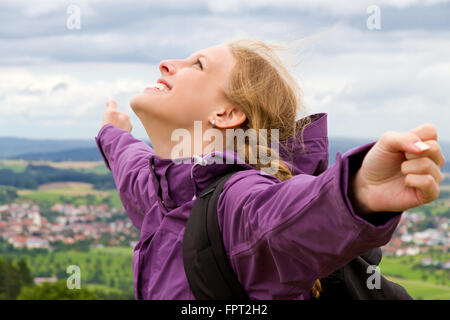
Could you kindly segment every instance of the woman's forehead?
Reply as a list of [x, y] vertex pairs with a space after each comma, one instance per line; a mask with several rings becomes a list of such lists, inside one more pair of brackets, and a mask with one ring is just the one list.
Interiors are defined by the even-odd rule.
[[205, 56], [206, 63], [208, 64], [208, 73], [214, 78], [223, 86], [225, 85], [236, 61], [230, 49], [227, 45], [223, 44], [203, 49], [196, 52]]
[[214, 68], [220, 66], [220, 69], [231, 69], [235, 62], [235, 59], [229, 47], [224, 44], [209, 47], [198, 51], [197, 54], [203, 55], [207, 61], [209, 67]]

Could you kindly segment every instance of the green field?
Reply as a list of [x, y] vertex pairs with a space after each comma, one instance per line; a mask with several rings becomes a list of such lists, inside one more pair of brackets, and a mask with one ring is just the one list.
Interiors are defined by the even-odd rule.
[[450, 287], [438, 285], [422, 281], [391, 277], [387, 276], [387, 279], [395, 282], [403, 286], [414, 299], [429, 300], [450, 300]]
[[71, 188], [67, 188], [65, 189], [33, 190], [25, 189], [18, 190], [18, 194], [21, 199], [33, 200], [38, 204], [42, 204], [43, 202], [50, 203], [58, 203], [56, 202], [70, 203], [76, 206], [82, 205], [93, 204], [97, 205], [99, 204], [106, 203], [113, 207], [123, 207], [116, 189], [102, 191], [89, 189]]
[[450, 260], [450, 253], [432, 252], [431, 254], [403, 257], [392, 257], [384, 256], [380, 265], [380, 269], [383, 275], [405, 287], [412, 297], [416, 299], [450, 299], [450, 270], [424, 268], [416, 267], [425, 256], [429, 256], [434, 260], [446, 261]]
[[3, 169], [7, 169], [11, 170], [15, 173], [20, 173], [24, 171], [25, 171], [27, 165], [25, 164], [19, 164], [21, 163], [13, 164], [11, 162], [11, 164], [3, 162], [0, 162], [0, 170]]
[[102, 174], [110, 172], [106, 167], [103, 160], [101, 161], [41, 161], [33, 160], [29, 161], [25, 160], [0, 160], [0, 169], [8, 169], [12, 170], [17, 173], [23, 172], [29, 164], [38, 165], [48, 166], [59, 169], [67, 169], [74, 170], [82, 172], [87, 172], [98, 173]]
[[103, 174], [107, 174], [111, 172], [105, 165], [106, 164], [102, 164], [95, 167], [86, 169], [75, 169], [73, 170], [79, 171], [85, 173]]

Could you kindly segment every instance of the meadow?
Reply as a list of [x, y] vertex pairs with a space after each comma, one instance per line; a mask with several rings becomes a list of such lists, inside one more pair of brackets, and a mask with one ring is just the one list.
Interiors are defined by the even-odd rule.
[[447, 286], [443, 286], [423, 281], [406, 279], [387, 276], [386, 278], [391, 281], [393, 281], [403, 286], [414, 299], [419, 300], [450, 300], [450, 288]]
[[450, 270], [420, 266], [420, 261], [425, 257], [430, 257], [434, 260], [445, 261], [450, 261], [450, 252], [445, 253], [437, 251], [432, 251], [427, 254], [421, 254], [413, 256], [406, 256], [398, 257], [384, 256], [380, 264], [380, 270], [383, 275], [405, 287], [412, 297], [416, 299], [450, 299]]
[[63, 183], [55, 183], [40, 185], [37, 190], [29, 189], [20, 189], [16, 191], [20, 199], [32, 200], [38, 204], [42, 205], [59, 202], [75, 204], [75, 206], [92, 204], [96, 205], [106, 203], [112, 207], [121, 207], [122, 205], [118, 193], [116, 189], [104, 190], [94, 190], [91, 185], [93, 184], [76, 182], [67, 182]]
[[82, 162], [74, 161], [42, 161], [38, 160], [34, 161], [20, 160], [0, 160], [0, 169], [9, 169], [17, 173], [24, 172], [28, 164], [44, 166], [49, 166], [53, 168], [60, 169], [70, 169], [85, 173], [103, 174], [107, 174], [110, 172], [106, 167], [103, 161], [98, 161], [92, 162], [86, 161]]

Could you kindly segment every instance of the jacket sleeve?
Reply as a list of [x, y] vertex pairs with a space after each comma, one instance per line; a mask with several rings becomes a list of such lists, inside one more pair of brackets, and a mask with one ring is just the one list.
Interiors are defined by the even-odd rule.
[[140, 140], [136, 139], [127, 131], [110, 124], [102, 126], [95, 139], [99, 150], [106, 166], [112, 173], [120, 199], [134, 226], [140, 229], [146, 212], [150, 209], [152, 194], [154, 191], [151, 185], [150, 177], [149, 158], [154, 152], [146, 143]]
[[337, 153], [335, 163], [318, 176], [300, 174], [282, 182], [272, 176], [257, 174], [252, 170], [237, 173], [227, 181], [218, 202], [218, 210], [219, 226], [222, 230], [224, 245], [234, 270], [250, 297], [258, 299], [297, 299], [311, 289], [316, 279], [325, 277], [355, 258], [373, 248], [381, 246], [389, 242], [401, 216], [401, 212], [377, 212], [368, 221], [355, 214], [348, 196], [348, 178], [358, 170], [365, 155], [376, 142], [373, 142], [350, 150], [343, 155]]

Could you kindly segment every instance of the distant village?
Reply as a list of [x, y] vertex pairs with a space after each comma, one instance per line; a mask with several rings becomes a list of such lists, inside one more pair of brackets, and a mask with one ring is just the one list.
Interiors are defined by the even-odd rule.
[[100, 239], [107, 237], [108, 241], [106, 245], [113, 246], [122, 244], [129, 238], [128, 246], [134, 246], [139, 237], [138, 231], [133, 225], [122, 208], [110, 208], [107, 204], [93, 205], [85, 205], [75, 206], [71, 204], [56, 203], [51, 207], [51, 211], [58, 213], [54, 222], [50, 223], [45, 217], [41, 216], [40, 209], [38, 205], [25, 202], [0, 205], [0, 236], [15, 248], [23, 248], [34, 249], [39, 248], [52, 249], [52, 243], [59, 242], [69, 245], [81, 240], [92, 240], [92, 245], [101, 246]]
[[[55, 203], [50, 210], [58, 214], [51, 224], [45, 217], [41, 216], [39, 206], [25, 202], [23, 203], [11, 203], [0, 206], [0, 237], [16, 248], [24, 248], [33, 249], [37, 248], [52, 249], [52, 243], [61, 242], [70, 245], [81, 240], [88, 240], [92, 242], [92, 246], [102, 246], [99, 240], [107, 234], [108, 238], [106, 245], [111, 246], [120, 245], [129, 238], [127, 245], [134, 247], [139, 237], [138, 231], [132, 224], [130, 220], [122, 208], [110, 208], [107, 204], [93, 205], [85, 205], [75, 206], [71, 204]], [[384, 256], [414, 256], [420, 254], [425, 255], [421, 262], [422, 266], [432, 266], [446, 269], [450, 269], [450, 261], [437, 261], [425, 256], [431, 248], [447, 253], [450, 246], [450, 219], [444, 216], [435, 215], [430, 217], [417, 213], [405, 212], [399, 224], [391, 241], [382, 248]], [[419, 226], [423, 226], [424, 219], [433, 219], [432, 224], [437, 227], [420, 230]], [[120, 218], [110, 219], [115, 216]]]
[[[393, 237], [389, 243], [382, 247], [383, 255], [400, 257], [403, 256], [414, 256], [422, 253], [425, 257], [420, 261], [420, 265], [427, 267], [435, 267], [450, 270], [450, 260], [441, 261], [432, 259], [428, 254], [432, 249], [443, 253], [447, 253], [450, 247], [450, 219], [444, 216], [435, 215], [428, 217], [419, 213], [405, 212], [402, 217]], [[423, 227], [426, 218], [435, 228]]]

